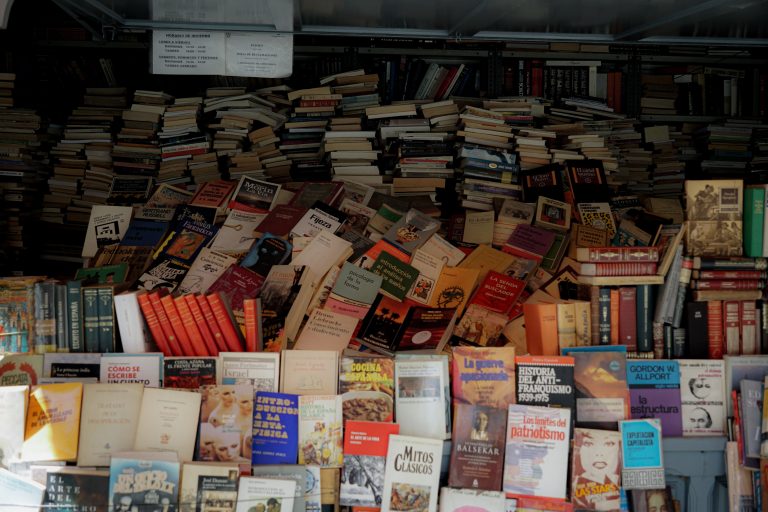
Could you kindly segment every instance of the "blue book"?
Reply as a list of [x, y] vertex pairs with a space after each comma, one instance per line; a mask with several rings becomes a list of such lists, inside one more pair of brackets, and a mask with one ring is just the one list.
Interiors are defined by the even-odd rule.
[[599, 345], [611, 345], [611, 289], [606, 287], [601, 287], [599, 290], [598, 306], [599, 310], [599, 322], [598, 326], [599, 332]]
[[623, 420], [618, 424], [622, 439], [622, 486], [625, 490], [634, 489], [658, 489], [666, 487], [662, 449], [661, 421], [656, 419]]
[[165, 454], [171, 453], [175, 457], [175, 452], [154, 453], [150, 452], [124, 452], [128, 456], [134, 456], [142, 458], [111, 457], [109, 476], [109, 510], [155, 510], [151, 507], [159, 505], [166, 510], [173, 511], [177, 509], [180, 478], [180, 463]]
[[258, 391], [255, 397], [253, 419], [252, 465], [268, 464], [296, 464], [298, 453], [298, 395], [281, 393]]

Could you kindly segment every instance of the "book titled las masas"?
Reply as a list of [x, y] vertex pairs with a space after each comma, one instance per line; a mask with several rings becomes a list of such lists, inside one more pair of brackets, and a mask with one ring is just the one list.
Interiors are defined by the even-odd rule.
[[632, 419], [653, 418], [660, 419], [664, 435], [670, 437], [680, 437], [682, 433], [682, 420], [680, 396], [680, 373], [677, 361], [648, 360], [627, 361], [627, 380], [630, 391], [631, 415]]
[[443, 442], [439, 440], [397, 435], [390, 435], [385, 472], [384, 487], [380, 512], [437, 512], [437, 507]]
[[258, 391], [255, 396], [253, 418], [252, 464], [256, 465], [267, 464], [295, 464], [297, 460], [298, 450], [298, 395], [262, 391]]
[[562, 499], [566, 497], [567, 466], [570, 438], [571, 409], [518, 405], [509, 405], [507, 428], [503, 488], [507, 495], [524, 495]]
[[628, 420], [619, 422], [622, 444], [622, 488], [627, 489], [665, 489], [665, 478], [662, 449], [662, 433], [660, 420], [654, 419]]
[[395, 435], [399, 433], [399, 425], [395, 423], [388, 423], [365, 421], [349, 421], [345, 422], [344, 457], [343, 469], [345, 477], [341, 482], [339, 502], [343, 506], [381, 507], [384, 483], [385, 463], [390, 435]]
[[487, 406], [506, 410], [509, 405], [515, 402], [515, 347], [472, 347], [460, 346], [453, 349], [452, 373], [453, 399], [456, 404], [463, 403]]
[[170, 452], [155, 453], [151, 452], [123, 452], [112, 457], [110, 465], [109, 492], [109, 504], [110, 510], [121, 510], [138, 511], [151, 510], [156, 507], [165, 512], [173, 512], [177, 511], [178, 494], [180, 478], [180, 464], [177, 460], [173, 460], [174, 454]]
[[451, 456], [449, 470], [449, 486], [454, 487], [487, 490], [497, 490], [501, 488], [503, 472], [503, 463], [507, 414], [506, 410], [466, 404], [457, 404], [455, 410], [455, 419], [453, 427]]

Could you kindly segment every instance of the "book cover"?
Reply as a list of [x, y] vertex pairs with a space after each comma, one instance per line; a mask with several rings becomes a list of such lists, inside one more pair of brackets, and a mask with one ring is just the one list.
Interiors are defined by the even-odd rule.
[[503, 250], [515, 256], [534, 259], [540, 262], [547, 253], [555, 240], [555, 234], [544, 229], [526, 224], [518, 224], [512, 234], [504, 246]]
[[459, 346], [453, 348], [452, 369], [452, 382], [453, 400], [455, 404], [470, 404], [486, 406], [506, 410], [509, 404], [515, 403], [515, 347], [475, 347]]
[[144, 390], [143, 384], [137, 383], [101, 384], [84, 384], [83, 393], [77, 461], [79, 466], [109, 466], [110, 458], [114, 453], [133, 449], [136, 432], [137, 422]]
[[452, 334], [456, 318], [456, 310], [452, 308], [432, 308], [420, 306], [414, 306], [408, 310], [396, 351], [403, 352], [412, 350], [441, 352], [443, 348]]
[[570, 439], [571, 410], [566, 408], [553, 408], [512, 404], [508, 411], [503, 489], [509, 495], [524, 495], [562, 499], [566, 498], [567, 466], [564, 462], [568, 459]]
[[315, 309], [309, 316], [309, 318], [300, 333], [293, 348], [295, 350], [308, 349], [342, 351], [347, 347], [358, 325], [358, 319], [354, 317], [332, 311], [321, 309]]
[[84, 258], [91, 258], [95, 256], [99, 248], [108, 245], [119, 243], [125, 234], [130, 222], [133, 211], [132, 207], [128, 206], [100, 205], [94, 205], [92, 209], [86, 232], [86, 236], [81, 255]]
[[413, 285], [420, 272], [410, 265], [400, 260], [386, 251], [382, 251], [371, 267], [369, 271], [382, 277], [381, 292], [398, 300], [402, 301]]
[[[617, 231], [615, 219], [609, 203], [605, 202], [600, 202], [596, 203], [579, 203], [577, 206], [582, 225], [589, 226], [603, 231], [607, 231], [609, 239], [613, 239]], [[582, 248], [587, 250], [590, 248]]]
[[506, 509], [506, 499], [504, 493], [499, 491], [485, 491], [469, 489], [456, 489], [448, 487], [442, 487], [440, 491], [439, 508], [439, 512], [467, 512], [471, 510], [478, 512], [502, 512]]
[[330, 269], [343, 263], [347, 258], [353, 254], [352, 243], [336, 235], [329, 231], [324, 230], [312, 237], [306, 247], [300, 250], [299, 254], [294, 256], [291, 263], [295, 266], [304, 265], [311, 269], [316, 281], [326, 274]]
[[323, 308], [339, 313], [361, 319], [365, 316], [375, 300], [384, 277], [359, 267], [349, 262], [345, 262], [327, 299]]
[[216, 181], [205, 182], [200, 185], [194, 196], [190, 199], [189, 204], [193, 206], [203, 206], [213, 208], [219, 208], [225, 205], [235, 187], [233, 182], [222, 180], [214, 180]]
[[242, 176], [236, 188], [233, 193], [228, 208], [257, 213], [268, 212], [274, 207], [281, 187], [281, 185], [260, 180], [247, 176]]
[[43, 354], [9, 353], [0, 353], [0, 386], [11, 386], [24, 385], [33, 386], [38, 384], [39, 380], [43, 375], [44, 358]]
[[299, 410], [298, 395], [257, 391], [254, 402], [252, 456], [252, 464], [295, 464], [297, 460], [299, 443], [298, 426]]
[[424, 244], [429, 237], [436, 233], [440, 225], [440, 221], [413, 208], [409, 210], [384, 233], [384, 237], [400, 246], [407, 252], [412, 253]]
[[30, 510], [39, 510], [45, 495], [45, 485], [17, 475], [3, 468], [0, 468], [0, 493], [2, 493], [3, 500], [9, 504], [5, 509], [9, 512], [27, 512]]
[[448, 308], [457, 308], [457, 314], [461, 315], [474, 289], [480, 274], [480, 270], [473, 268], [444, 267], [437, 281], [431, 301], [429, 304], [431, 307]]
[[572, 356], [575, 362], [576, 410], [576, 425], [585, 428], [603, 428], [609, 430], [616, 429], [616, 422], [629, 418], [630, 408], [626, 371], [626, 346], [602, 347], [574, 347], [563, 350], [563, 355]]
[[740, 414], [743, 427], [744, 458], [760, 459], [761, 451], [761, 441], [763, 400], [764, 394], [764, 383], [760, 381], [746, 380], [742, 380], [740, 384], [741, 390], [740, 405], [741, 409]]
[[538, 196], [534, 224], [540, 227], [557, 231], [566, 231], [570, 229], [571, 223], [571, 206], [567, 203], [542, 196]]
[[211, 242], [209, 248], [214, 251], [239, 257], [247, 253], [256, 240], [255, 231], [257, 227], [266, 217], [266, 213], [256, 213], [234, 209], [229, 212], [226, 219]]
[[295, 224], [291, 229], [290, 232], [293, 237], [308, 236], [312, 238], [324, 230], [334, 233], [346, 222], [346, 214], [337, 209], [322, 203], [315, 203]]
[[262, 323], [264, 350], [271, 353], [288, 347], [289, 329], [297, 329], [296, 320], [302, 319], [312, 295], [315, 275], [306, 265], [273, 265], [265, 279], [260, 295], [262, 306]]
[[293, 481], [296, 485], [294, 492], [293, 508], [287, 512], [307, 512], [306, 489], [308, 485], [313, 477], [308, 472], [308, 468], [314, 468], [319, 471], [320, 467], [314, 466], [279, 464], [271, 464], [269, 465], [258, 465], [251, 468], [252, 475], [256, 477], [276, 480]]
[[429, 357], [404, 357], [398, 356], [395, 360], [395, 377], [396, 385], [395, 418], [399, 424], [403, 435], [417, 435], [421, 437], [444, 440], [450, 436], [449, 421], [448, 400], [447, 395], [449, 391], [446, 373], [443, 368], [447, 366], [447, 357], [438, 355]]
[[108, 510], [109, 496], [109, 471], [103, 470], [89, 470], [74, 468], [63, 467], [61, 468], [50, 468], [46, 470], [45, 496], [43, 500], [43, 506], [45, 510], [60, 511], [83, 512]]
[[725, 431], [726, 412], [724, 374], [724, 364], [722, 360], [679, 360], [681, 401], [683, 432], [683, 436], [704, 436], [723, 435]]
[[0, 417], [4, 418], [6, 422], [5, 426], [0, 432], [0, 466], [7, 468], [11, 461], [20, 460], [25, 433], [24, 431], [29, 397], [29, 386], [1, 386], [0, 391]]
[[399, 425], [395, 423], [386, 423], [367, 421], [347, 420], [344, 427], [344, 448], [343, 475], [340, 491], [339, 501], [342, 506], [381, 508], [385, 477], [385, 465], [390, 435], [397, 435], [399, 431]]
[[0, 279], [0, 331], [0, 350], [6, 353], [12, 352], [25, 353], [32, 349], [32, 338], [34, 331], [34, 284], [42, 278], [39, 277], [8, 277]]
[[525, 202], [529, 203], [536, 202], [538, 197], [542, 196], [552, 198], [558, 200], [563, 200], [563, 192], [561, 166], [557, 164], [553, 164], [533, 169], [521, 171], [521, 182], [523, 189], [523, 197]]
[[291, 243], [281, 238], [270, 233], [264, 233], [256, 242], [252, 244], [240, 263], [240, 265], [252, 271], [261, 276], [266, 277], [273, 265], [280, 265], [285, 263], [291, 255], [293, 247]]
[[534, 405], [541, 406], [575, 408], [574, 369], [575, 362], [572, 356], [518, 356], [515, 361], [517, 366], [517, 403], [523, 405]]
[[381, 512], [437, 512], [437, 505], [443, 444], [440, 440], [400, 435], [390, 435], [387, 453], [384, 486], [381, 508]]
[[246, 384], [253, 386], [255, 391], [262, 391], [277, 392], [279, 385], [279, 377], [280, 369], [279, 354], [275, 353], [220, 352], [219, 356], [220, 366], [220, 379], [218, 383], [227, 385]]
[[184, 462], [193, 460], [193, 456], [201, 403], [201, 394], [185, 390], [145, 388], [138, 417], [138, 422], [134, 444], [134, 450], [170, 451], [177, 451], [180, 460]]
[[261, 478], [246, 476], [239, 479], [237, 495], [237, 506], [234, 512], [248, 512], [262, 509], [268, 512], [290, 511], [294, 509], [294, 502], [296, 490], [296, 482], [292, 480]]
[[127, 354], [103, 354], [100, 367], [100, 383], [141, 383], [148, 387], [162, 387], [163, 364], [163, 355], [159, 353]]
[[660, 419], [664, 435], [668, 437], [682, 437], [682, 412], [680, 388], [680, 373], [677, 361], [651, 361], [635, 360], [627, 362], [627, 381], [630, 392], [631, 415], [632, 419], [654, 418]]
[[391, 355], [395, 352], [404, 331], [404, 325], [410, 306], [383, 294], [379, 294], [366, 315], [362, 320], [357, 335], [358, 340], [371, 349]]
[[455, 406], [448, 484], [453, 487], [489, 490], [497, 490], [501, 488], [504, 468], [503, 463], [507, 418], [507, 410], [461, 403]]
[[299, 464], [311, 464], [323, 467], [334, 467], [341, 466], [343, 462], [342, 401], [339, 395], [304, 395], [299, 397], [299, 449], [298, 458]]
[[286, 205], [276, 205], [267, 215], [267, 216], [257, 228], [257, 233], [269, 233], [275, 236], [282, 237], [287, 237], [290, 233], [292, 229], [305, 214], [308, 209]]
[[621, 435], [622, 461], [622, 488], [627, 489], [653, 489], [664, 488], [666, 484], [663, 460], [661, 422], [657, 419], [626, 420], [619, 423], [619, 431]]
[[566, 173], [570, 195], [572, 196], [572, 203], [575, 204], [585, 202], [606, 202], [610, 197], [610, 192], [601, 160], [566, 160]]
[[743, 180], [685, 180], [686, 206], [686, 217], [689, 221], [689, 228], [687, 232], [686, 246], [691, 255], [708, 257], [741, 256], [742, 250]]
[[153, 454], [148, 452], [124, 452], [113, 456], [110, 463], [109, 480], [109, 504], [110, 510], [126, 511], [143, 510], [159, 505], [168, 512], [175, 512], [178, 505], [178, 496], [180, 477], [180, 465], [179, 461], [165, 459], [159, 460], [152, 458]]
[[[254, 401], [254, 392], [252, 386], [245, 384], [236, 385], [213, 385], [205, 386], [201, 389], [201, 400], [198, 437], [199, 441], [195, 460], [206, 461], [233, 462], [243, 462], [251, 460], [251, 450]], [[206, 397], [203, 404], [202, 396]]]
[[470, 300], [469, 305], [475, 304], [491, 311], [508, 315], [523, 291], [525, 287], [525, 281], [491, 270], [490, 270], [480, 284]]
[[237, 496], [237, 482], [239, 475], [238, 465], [233, 463], [190, 462], [183, 464], [179, 492], [179, 512], [196, 512], [216, 506], [215, 500], [220, 499], [226, 502], [219, 504], [227, 508], [221, 512], [233, 512]]
[[571, 499], [575, 508], [582, 510], [620, 510], [621, 494], [621, 436], [619, 432], [602, 430], [575, 428], [573, 439], [573, 453], [571, 469]]
[[435, 287], [436, 282], [445, 264], [443, 260], [431, 254], [420, 248], [414, 252], [413, 257], [410, 264], [419, 271], [419, 275], [409, 291], [407, 295], [407, 299], [424, 304], [429, 304]]
[[217, 376], [218, 358], [214, 357], [189, 357], [181, 356], [179, 357], [165, 357], [163, 360], [163, 387], [168, 388], [187, 389], [196, 390], [202, 386], [207, 385], [213, 385], [217, 383]]
[[345, 356], [341, 358], [340, 366], [338, 391], [342, 398], [343, 415], [344, 421], [365, 421], [388, 422], [392, 421], [394, 417], [394, 360], [389, 357], [360, 354], [355, 356]]
[[212, 285], [208, 289], [208, 293], [214, 293], [219, 292], [225, 298], [237, 325], [242, 333], [244, 333], [245, 322], [244, 301], [247, 298], [252, 298], [259, 295], [265, 285], [265, 278], [248, 269], [241, 266], [233, 265], [226, 269]]
[[74, 382], [70, 383], [46, 384], [37, 386], [30, 394], [26, 418], [24, 442], [22, 448], [22, 459], [29, 461], [40, 461], [57, 460], [72, 461], [77, 458], [83, 387], [82, 383]]
[[509, 320], [507, 315], [490, 310], [476, 304], [469, 304], [466, 309], [461, 319], [455, 327], [453, 334], [462, 340], [466, 344], [484, 347], [492, 347], [498, 345], [501, 341], [502, 332]]
[[323, 350], [288, 350], [282, 352], [280, 375], [280, 392], [289, 393], [300, 395], [335, 395], [337, 391], [339, 352]]
[[237, 259], [234, 257], [205, 247], [203, 247], [176, 290], [179, 295], [207, 293], [209, 289], [224, 272], [228, 268], [236, 263]]

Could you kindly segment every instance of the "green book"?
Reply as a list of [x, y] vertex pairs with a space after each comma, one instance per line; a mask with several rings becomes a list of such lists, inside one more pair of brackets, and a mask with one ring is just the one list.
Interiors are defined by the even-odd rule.
[[98, 287], [91, 286], [82, 288], [83, 318], [83, 326], [84, 344], [85, 352], [97, 353], [100, 352], [99, 335]]
[[746, 256], [751, 257], [762, 257], [763, 241], [763, 227], [765, 216], [765, 189], [763, 186], [745, 187], [744, 194], [744, 247]]
[[99, 352], [104, 353], [115, 352], [114, 317], [114, 288], [111, 286], [97, 286], [98, 308], [98, 328]]
[[398, 259], [394, 256], [387, 252], [382, 251], [379, 256], [371, 267], [370, 271], [383, 277], [381, 291], [389, 296], [398, 300], [402, 301], [419, 275], [419, 271], [412, 266]]
[[68, 340], [69, 348], [71, 352], [84, 352], [83, 337], [83, 312], [82, 289], [82, 281], [78, 280], [72, 280], [67, 282], [67, 309], [69, 325]]

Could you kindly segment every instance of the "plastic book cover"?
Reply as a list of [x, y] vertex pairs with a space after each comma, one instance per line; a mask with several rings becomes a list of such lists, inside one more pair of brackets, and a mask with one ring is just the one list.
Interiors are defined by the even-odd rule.
[[298, 395], [260, 391], [256, 395], [254, 403], [253, 425], [252, 464], [295, 464], [298, 456]]
[[602, 430], [575, 428], [573, 438], [573, 452], [571, 474], [571, 499], [575, 507], [580, 510], [620, 510], [621, 444], [621, 437], [619, 432]]
[[177, 508], [177, 503], [180, 479], [180, 463], [175, 461], [113, 457], [110, 464], [109, 491], [109, 504], [110, 510], [126, 511], [145, 510], [155, 505], [165, 512], [175, 512]]

